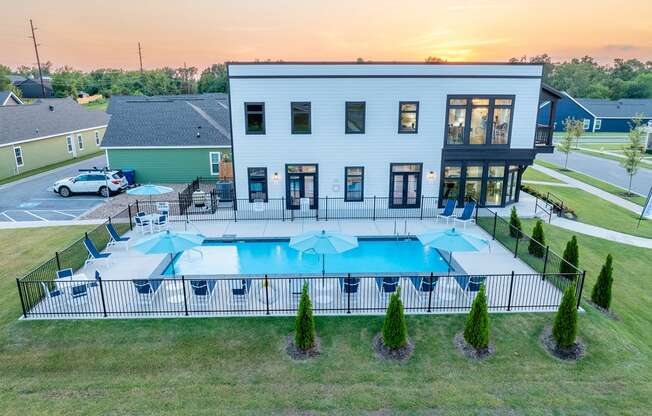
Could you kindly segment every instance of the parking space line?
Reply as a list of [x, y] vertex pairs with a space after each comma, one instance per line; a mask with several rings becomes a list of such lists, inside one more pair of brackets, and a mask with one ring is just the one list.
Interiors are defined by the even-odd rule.
[[51, 211], [62, 215], [68, 216], [73, 218], [77, 218], [77, 216], [70, 214], [57, 210], [53, 210]]
[[24, 212], [33, 216], [39, 219], [40, 220], [47, 222], [50, 221], [33, 213], [29, 211], [25, 210]]
[[0, 215], [4, 215], [7, 218], [12, 222], [16, 222], [16, 220], [15, 220], [7, 214], [6, 215], [6, 210], [4, 213], [3, 211]]

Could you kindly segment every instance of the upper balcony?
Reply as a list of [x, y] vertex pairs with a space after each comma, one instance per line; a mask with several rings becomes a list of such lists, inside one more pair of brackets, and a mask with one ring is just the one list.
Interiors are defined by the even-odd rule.
[[537, 119], [534, 141], [534, 148], [537, 153], [552, 153], [554, 150], [553, 136], [555, 121], [557, 101], [563, 97], [562, 94], [546, 84], [542, 84]]

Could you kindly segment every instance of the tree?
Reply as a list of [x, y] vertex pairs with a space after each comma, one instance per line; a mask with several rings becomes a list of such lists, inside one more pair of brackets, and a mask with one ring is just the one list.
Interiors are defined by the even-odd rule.
[[591, 293], [591, 300], [599, 306], [605, 309], [609, 309], [612, 296], [613, 272], [613, 268], [612, 264], [613, 260], [612, 255], [608, 253], [605, 264], [602, 267], [599, 275]]
[[487, 302], [485, 292], [485, 286], [483, 283], [473, 302], [472, 307], [467, 319], [464, 331], [464, 338], [468, 344], [472, 346], [477, 350], [486, 349], [489, 344], [489, 318]]
[[212, 93], [219, 92], [224, 93], [228, 92], [228, 78], [226, 70], [226, 65], [222, 64], [214, 64], [203, 70], [198, 83], [198, 93]]
[[398, 288], [396, 292], [392, 295], [387, 309], [385, 318], [382, 329], [382, 336], [384, 345], [389, 348], [395, 350], [406, 346], [408, 341], [407, 338], [407, 326], [404, 314], [403, 305], [400, 299], [400, 288]]
[[644, 157], [646, 132], [642, 125], [642, 120], [639, 114], [633, 120], [633, 124], [630, 125], [630, 130], [628, 136], [629, 143], [623, 147], [624, 158], [621, 162], [621, 165], [626, 171], [629, 176], [627, 195], [632, 195], [631, 190], [633, 177], [638, 171], [641, 163]]
[[570, 284], [564, 292], [560, 305], [556, 314], [552, 330], [553, 337], [557, 343], [558, 347], [563, 348], [570, 348], [575, 342], [578, 330], [578, 314], [576, 305], [575, 290], [575, 284]]
[[528, 252], [532, 255], [539, 258], [543, 257], [545, 253], [545, 237], [543, 227], [543, 222], [539, 219], [536, 223], [533, 230], [532, 236], [530, 240], [528, 248]]
[[569, 117], [563, 121], [564, 129], [564, 135], [561, 141], [557, 146], [557, 150], [561, 152], [566, 154], [564, 166], [564, 169], [567, 169], [568, 159], [569, 155], [572, 150], [572, 146], [574, 135], [575, 124], [575, 120]]
[[511, 210], [510, 217], [510, 236], [514, 238], [522, 238], [522, 225], [515, 206], [513, 206]]
[[566, 261], [562, 261], [560, 265], [560, 274], [561, 274], [568, 278], [572, 278], [571, 274], [572, 275], [577, 274], [578, 270], [579, 262], [579, 249], [577, 241], [576, 236], [572, 236], [571, 240], [567, 244], [563, 253], [563, 259]]
[[316, 339], [314, 318], [313, 318], [311, 302], [308, 292], [308, 283], [306, 282], [303, 287], [297, 316], [295, 324], [295, 347], [302, 351], [306, 351], [315, 346], [315, 339]]

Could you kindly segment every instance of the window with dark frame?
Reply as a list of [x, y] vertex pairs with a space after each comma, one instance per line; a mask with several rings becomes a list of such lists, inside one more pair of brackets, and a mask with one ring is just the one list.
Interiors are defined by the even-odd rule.
[[480, 203], [482, 194], [483, 176], [483, 172], [484, 168], [483, 164], [470, 164], [466, 166], [466, 171], [464, 195], [464, 200], [468, 201], [472, 199]]
[[447, 104], [447, 120], [446, 145], [452, 146], [459, 145], [508, 145], [510, 140], [511, 125], [513, 114], [514, 96], [449, 96]]
[[349, 202], [358, 201], [363, 201], [364, 197], [364, 167], [345, 167], [345, 201]]
[[398, 133], [417, 133], [418, 129], [418, 112], [419, 102], [399, 102], [399, 122]]
[[361, 134], [365, 133], [366, 102], [346, 102], [346, 106], [345, 127], [345, 134]]
[[501, 206], [502, 204], [503, 187], [505, 174], [505, 163], [499, 164], [489, 164], [488, 169], [488, 174], [486, 187], [485, 206]]
[[14, 151], [16, 166], [18, 167], [22, 167], [24, 164], [24, 162], [22, 154], [22, 148], [20, 147], [14, 147]]
[[449, 199], [458, 200], [460, 192], [460, 185], [462, 169], [461, 165], [448, 165], [444, 167], [443, 182], [442, 201], [445, 201]]
[[267, 168], [263, 167], [253, 167], [248, 169], [248, 180], [249, 202], [268, 202], [267, 177]]
[[245, 120], [246, 134], [265, 134], [265, 118], [264, 103], [245, 103]]
[[291, 128], [292, 134], [311, 134], [311, 102], [291, 102]]

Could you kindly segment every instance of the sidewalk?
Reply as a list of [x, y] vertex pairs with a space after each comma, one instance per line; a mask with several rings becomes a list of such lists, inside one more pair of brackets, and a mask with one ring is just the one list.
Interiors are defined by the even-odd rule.
[[555, 226], [587, 235], [600, 238], [619, 243], [645, 248], [652, 249], [652, 239], [644, 238], [622, 233], [583, 223], [555, 216], [550, 224]]
[[568, 176], [560, 173], [556, 171], [534, 163], [531, 168], [546, 174], [554, 178], [562, 181], [577, 188], [581, 189], [594, 195], [602, 199], [606, 200], [631, 211], [637, 214], [641, 213], [641, 206], [600, 189]]

